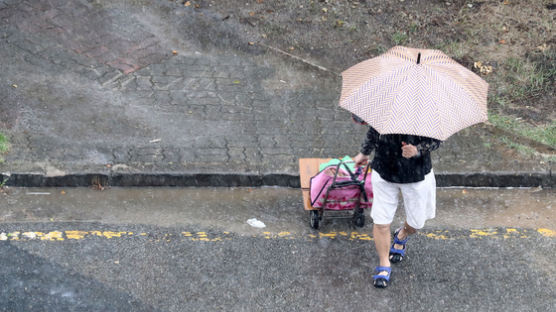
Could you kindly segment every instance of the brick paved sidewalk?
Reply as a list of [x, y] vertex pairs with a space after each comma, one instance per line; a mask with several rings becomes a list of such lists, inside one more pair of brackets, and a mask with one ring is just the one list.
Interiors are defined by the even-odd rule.
[[[11, 149], [0, 166], [5, 177], [15, 173], [34, 174], [36, 184], [44, 183], [46, 177], [97, 174], [105, 178], [133, 173], [137, 182], [144, 175], [188, 176], [204, 175], [210, 185], [219, 174], [285, 177], [287, 181], [275, 184], [292, 184], [298, 174], [297, 161], [299, 157], [324, 157], [354, 155], [358, 150], [366, 129], [351, 123], [348, 113], [337, 107], [341, 81], [339, 77], [262, 48], [248, 45], [248, 34], [235, 33], [237, 25], [208, 10], [198, 10], [164, 1], [151, 3], [146, 7], [131, 1], [26, 1], [4, 0], [0, 2], [0, 56], [3, 60], [0, 78], [0, 130], [10, 137]], [[433, 156], [436, 174], [465, 183], [466, 179], [481, 181], [482, 185], [493, 184], [492, 176], [511, 178], [514, 183], [554, 185], [550, 163], [534, 157], [526, 157], [497, 144], [489, 127], [477, 126], [452, 136]], [[199, 33], [193, 25], [210, 25], [205, 33]], [[233, 40], [243, 40], [246, 46], [240, 50], [232, 48], [241, 45]], [[33, 179], [19, 178], [20, 184], [32, 184]], [[80, 178], [89, 182], [91, 175]], [[12, 177], [7, 184], [17, 184]]]

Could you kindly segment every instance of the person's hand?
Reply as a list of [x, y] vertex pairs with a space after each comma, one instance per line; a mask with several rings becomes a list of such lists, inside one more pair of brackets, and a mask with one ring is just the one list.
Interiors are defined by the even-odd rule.
[[365, 155], [361, 153], [358, 154], [358, 155], [353, 158], [356, 167], [365, 165], [367, 164], [369, 159], [369, 155]]
[[414, 157], [418, 155], [418, 151], [416, 147], [416, 146], [402, 142], [402, 155], [403, 157], [408, 159]]

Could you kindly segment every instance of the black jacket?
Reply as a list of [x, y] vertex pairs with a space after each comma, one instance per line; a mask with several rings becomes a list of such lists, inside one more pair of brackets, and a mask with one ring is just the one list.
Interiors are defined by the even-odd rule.
[[[371, 164], [372, 169], [379, 173], [382, 178], [387, 181], [397, 183], [410, 183], [423, 181], [425, 175], [431, 171], [432, 167], [430, 152], [440, 147], [441, 141], [432, 138], [408, 135], [396, 134], [392, 134], [380, 135], [374, 128], [370, 127], [366, 139], [362, 145], [361, 153], [368, 156], [374, 148], [375, 154]], [[402, 142], [416, 146], [418, 151], [418, 155], [411, 158], [407, 159], [402, 156]]]

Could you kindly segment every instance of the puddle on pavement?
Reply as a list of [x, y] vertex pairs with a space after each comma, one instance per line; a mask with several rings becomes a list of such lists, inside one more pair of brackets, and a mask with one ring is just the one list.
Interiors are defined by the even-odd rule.
[[[274, 232], [289, 231], [293, 233], [310, 232], [308, 213], [303, 208], [300, 189], [264, 187], [260, 188], [110, 188], [100, 191], [87, 188], [9, 188], [0, 194], [0, 222], [99, 222], [107, 224], [146, 224], [171, 227], [192, 225], [249, 235], [267, 231]], [[556, 215], [554, 206], [556, 191], [551, 189], [485, 189], [439, 188], [437, 192], [437, 217], [427, 223], [427, 227], [459, 229], [498, 227], [539, 228], [556, 228]], [[367, 222], [364, 228], [355, 228], [349, 220], [335, 220], [324, 222], [321, 231], [349, 231], [370, 232], [371, 228], [367, 215]], [[253, 228], [247, 224], [247, 219], [256, 218], [265, 223], [266, 227], [262, 229]], [[402, 223], [403, 209], [399, 209], [395, 224]]]

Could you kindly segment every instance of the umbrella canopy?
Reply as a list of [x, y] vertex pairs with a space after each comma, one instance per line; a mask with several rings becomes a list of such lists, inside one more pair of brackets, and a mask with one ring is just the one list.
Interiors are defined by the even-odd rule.
[[444, 140], [456, 132], [471, 125], [487, 120], [487, 99], [488, 83], [474, 73], [458, 63], [439, 50], [419, 49], [396, 46], [379, 56], [359, 63], [342, 72], [343, 83], [340, 101], [340, 106], [357, 115], [382, 134], [406, 134], [424, 136]]

